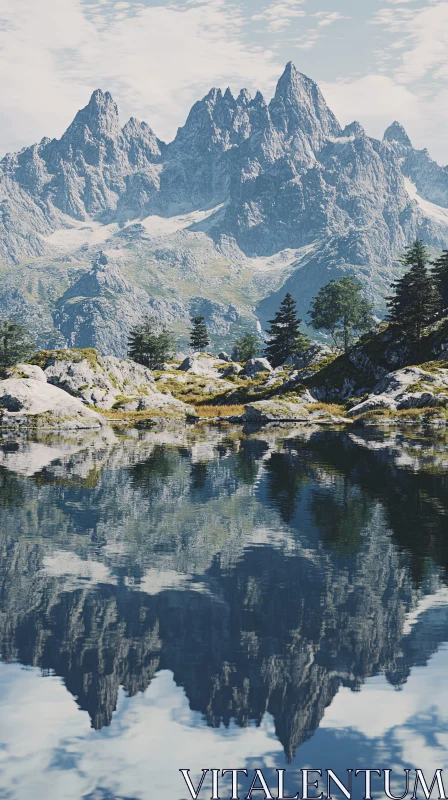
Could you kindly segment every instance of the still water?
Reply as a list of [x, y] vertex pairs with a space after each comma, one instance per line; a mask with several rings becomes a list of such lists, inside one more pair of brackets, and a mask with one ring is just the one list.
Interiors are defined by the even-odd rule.
[[[275, 768], [286, 768], [289, 795], [300, 789], [299, 770], [303, 767], [331, 768], [343, 775], [347, 768], [420, 767], [431, 771], [448, 765], [448, 454], [446, 434], [421, 435], [397, 431], [267, 430], [244, 436], [236, 428], [198, 428], [175, 431], [139, 430], [29, 439], [12, 435], [0, 440], [0, 797], [21, 800], [137, 799], [178, 800], [189, 796], [178, 769], [190, 768], [195, 779], [204, 767], [263, 769], [275, 788]], [[230, 788], [223, 785], [222, 798], [230, 797]], [[200, 797], [211, 797], [207, 782]]]

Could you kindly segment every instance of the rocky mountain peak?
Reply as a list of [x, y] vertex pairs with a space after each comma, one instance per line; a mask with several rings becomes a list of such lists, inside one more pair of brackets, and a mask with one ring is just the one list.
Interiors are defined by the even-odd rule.
[[384, 140], [391, 142], [397, 142], [403, 145], [403, 146], [411, 148], [412, 146], [411, 141], [404, 128], [398, 121], [394, 121], [386, 130], [384, 134]]
[[342, 132], [342, 136], [346, 137], [353, 136], [356, 138], [362, 136], [366, 136], [365, 130], [359, 122], [355, 121], [345, 126]]
[[65, 139], [70, 139], [86, 128], [95, 137], [117, 138], [120, 132], [118, 110], [117, 106], [109, 92], [103, 93], [100, 89], [96, 89], [92, 94], [88, 104], [77, 113], [73, 121], [62, 138]]
[[274, 124], [289, 142], [299, 157], [312, 159], [314, 155], [323, 145], [328, 138], [341, 135], [341, 127], [326, 103], [322, 94], [316, 83], [298, 71], [293, 64], [289, 61], [277, 84], [275, 95], [268, 107]]
[[240, 105], [249, 105], [252, 99], [250, 94], [247, 89], [243, 88], [244, 89], [241, 89], [237, 99], [237, 103]]
[[122, 136], [124, 141], [124, 145], [128, 152], [128, 157], [133, 165], [144, 167], [146, 162], [157, 162], [161, 160], [163, 150], [166, 145], [162, 141], [158, 139], [151, 127], [145, 122], [131, 117], [122, 129]]

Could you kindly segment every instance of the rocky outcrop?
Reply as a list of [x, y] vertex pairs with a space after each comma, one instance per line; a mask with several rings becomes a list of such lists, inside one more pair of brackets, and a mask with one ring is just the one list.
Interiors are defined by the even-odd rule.
[[355, 417], [363, 413], [378, 409], [401, 410], [430, 407], [448, 407], [448, 369], [439, 368], [430, 372], [421, 367], [408, 367], [388, 374], [377, 383], [369, 397], [362, 402], [354, 406], [348, 413], [348, 417]]
[[169, 391], [161, 392], [155, 381], [151, 370], [131, 360], [120, 359], [114, 356], [101, 356], [97, 351], [90, 349], [69, 349], [60, 351], [39, 352], [34, 358], [44, 365], [43, 375], [48, 382], [81, 399], [84, 403], [106, 411], [113, 407], [127, 411], [144, 411], [157, 410], [176, 415], [181, 414], [190, 416], [196, 413], [193, 408], [172, 397]]
[[318, 343], [314, 343], [303, 353], [294, 354], [288, 358], [285, 364], [293, 366], [297, 370], [301, 370], [307, 367], [314, 366], [320, 363], [324, 360], [333, 355], [333, 352], [329, 346]]
[[34, 377], [28, 378], [10, 378], [0, 382], [0, 426], [4, 428], [30, 428], [67, 429], [100, 428], [105, 422], [101, 415], [85, 406], [82, 401], [43, 380], [38, 380]]
[[260, 373], [268, 372], [268, 373], [272, 372], [272, 367], [268, 360], [262, 357], [258, 358], [249, 359], [246, 363], [244, 369], [244, 374], [249, 377], [253, 377]]
[[37, 358], [43, 358], [44, 370], [47, 381], [81, 399], [87, 404], [104, 409], [110, 409], [119, 397], [141, 395], [152, 393], [159, 394], [151, 371], [135, 362], [111, 356], [102, 357], [94, 350], [73, 350], [69, 349], [46, 354], [38, 354]]

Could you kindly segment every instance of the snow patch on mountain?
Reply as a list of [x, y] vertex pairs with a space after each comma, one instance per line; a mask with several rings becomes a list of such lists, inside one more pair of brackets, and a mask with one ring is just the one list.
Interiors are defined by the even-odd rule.
[[410, 198], [415, 201], [425, 217], [430, 219], [437, 223], [448, 227], [448, 209], [424, 199], [418, 194], [418, 190], [415, 184], [408, 178], [404, 178], [404, 182], [406, 190]]

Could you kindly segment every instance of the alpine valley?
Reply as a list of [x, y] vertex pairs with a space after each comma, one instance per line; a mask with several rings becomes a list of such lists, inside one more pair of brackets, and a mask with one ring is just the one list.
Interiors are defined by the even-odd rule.
[[172, 143], [161, 142], [147, 123], [131, 118], [122, 128], [112, 95], [96, 90], [59, 140], [46, 139], [15, 154], [7, 154], [0, 163], [0, 316], [21, 317], [32, 330], [40, 347], [96, 347], [102, 354], [125, 356], [129, 329], [148, 311], [156, 314], [176, 332], [183, 343], [191, 313], [204, 314], [215, 346], [225, 347], [244, 329], [263, 328], [287, 290], [292, 293], [305, 320], [310, 301], [321, 285], [343, 273], [353, 273], [362, 281], [379, 317], [383, 314], [390, 283], [400, 271], [399, 257], [404, 248], [419, 236], [435, 253], [448, 245], [448, 169], [434, 162], [426, 150], [415, 150], [403, 127], [396, 121], [386, 131], [382, 141], [369, 137], [357, 121], [342, 129], [316, 85], [289, 62], [268, 105], [259, 91], [253, 99], [244, 88], [236, 99], [229, 90], [213, 89], [193, 107]]

